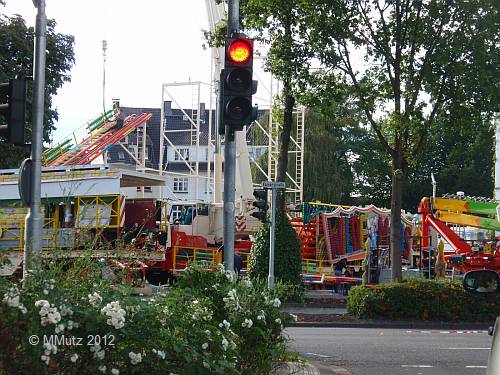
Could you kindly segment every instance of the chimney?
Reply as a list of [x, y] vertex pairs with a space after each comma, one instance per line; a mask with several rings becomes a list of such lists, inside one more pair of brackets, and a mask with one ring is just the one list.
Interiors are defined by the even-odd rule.
[[164, 106], [163, 108], [165, 117], [166, 116], [171, 116], [172, 114], [172, 108], [171, 106], [172, 102], [170, 101], [164, 101]]
[[205, 103], [204, 103], [201, 102], [199, 106], [200, 110], [200, 118], [201, 122], [206, 122], [205, 104]]

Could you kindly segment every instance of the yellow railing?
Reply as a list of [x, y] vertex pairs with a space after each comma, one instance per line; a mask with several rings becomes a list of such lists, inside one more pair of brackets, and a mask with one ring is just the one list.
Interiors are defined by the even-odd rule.
[[198, 264], [204, 266], [210, 267], [214, 267], [220, 264], [222, 260], [222, 256], [221, 252], [217, 249], [213, 248], [201, 248], [181, 246], [174, 246], [173, 249], [173, 269], [179, 271], [183, 270], [191, 264]]
[[332, 261], [328, 260], [306, 259], [302, 259], [302, 273], [305, 274], [331, 275], [334, 274], [334, 270]]
[[22, 251], [24, 247], [24, 221], [19, 221], [17, 225], [8, 225], [0, 224], [0, 248], [5, 249], [11, 248], [10, 249]]

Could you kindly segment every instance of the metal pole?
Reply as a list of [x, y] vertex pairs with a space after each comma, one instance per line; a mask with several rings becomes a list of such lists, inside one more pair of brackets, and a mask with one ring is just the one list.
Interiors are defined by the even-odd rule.
[[224, 259], [225, 269], [233, 271], [234, 269], [234, 251], [235, 229], [235, 183], [236, 161], [236, 152], [235, 133], [226, 125], [225, 134], [224, 161], [224, 246]]
[[228, 0], [228, 21], [227, 36], [230, 37], [234, 33], [238, 33], [239, 31], [239, 0]]
[[[235, 186], [236, 164], [236, 144], [234, 131], [227, 125], [225, 126], [224, 173], [224, 259], [224, 263], [226, 270], [234, 271], [234, 250], [235, 228]], [[229, 37], [235, 32], [239, 32], [239, 0], [228, 0], [228, 23], [227, 36]], [[221, 93], [219, 91], [219, 98]]]
[[274, 261], [275, 239], [275, 231], [276, 209], [276, 188], [273, 187], [272, 190], [272, 201], [271, 199], [272, 207], [271, 221], [270, 236], [270, 243], [269, 264], [268, 287], [269, 289], [273, 289], [275, 284], [274, 265]]
[[26, 279], [27, 271], [34, 266], [42, 247], [42, 236], [43, 218], [41, 214], [41, 173], [42, 165], [41, 161], [42, 153], [44, 108], [45, 69], [46, 49], [46, 32], [47, 20], [45, 12], [45, 0], [38, 0], [35, 5], [37, 9], [35, 32], [34, 53], [34, 64], [33, 113], [31, 154], [32, 164], [30, 205], [26, 220], [24, 259], [23, 277]]

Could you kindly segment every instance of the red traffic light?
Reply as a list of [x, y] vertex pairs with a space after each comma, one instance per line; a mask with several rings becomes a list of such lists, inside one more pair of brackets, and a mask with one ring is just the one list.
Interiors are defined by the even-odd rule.
[[228, 54], [231, 61], [235, 63], [246, 63], [250, 58], [253, 52], [253, 48], [251, 44], [247, 41], [243, 39], [234, 40], [229, 47]]

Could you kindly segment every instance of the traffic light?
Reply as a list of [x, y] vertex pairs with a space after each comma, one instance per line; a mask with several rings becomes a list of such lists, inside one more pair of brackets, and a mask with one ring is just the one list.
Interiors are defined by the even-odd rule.
[[257, 201], [253, 202], [253, 206], [259, 209], [259, 211], [257, 212], [253, 212], [251, 215], [259, 220], [264, 223], [267, 222], [267, 212], [268, 208], [267, 197], [267, 189], [256, 189], [258, 190], [254, 190], [253, 194]]
[[6, 139], [7, 142], [16, 145], [25, 145], [25, 119], [26, 97], [26, 78], [17, 79], [17, 78], [4, 83], [0, 83], [0, 136]]
[[227, 125], [234, 130], [243, 130], [243, 127], [252, 123], [257, 118], [257, 108], [252, 106], [252, 96], [257, 90], [257, 81], [253, 80], [253, 41], [249, 39], [243, 34], [236, 34], [236, 36], [231, 38], [226, 38], [225, 49], [225, 67], [221, 72], [220, 82], [222, 114], [222, 120], [220, 132], [223, 133], [223, 125]]

